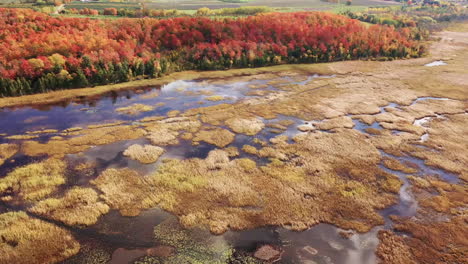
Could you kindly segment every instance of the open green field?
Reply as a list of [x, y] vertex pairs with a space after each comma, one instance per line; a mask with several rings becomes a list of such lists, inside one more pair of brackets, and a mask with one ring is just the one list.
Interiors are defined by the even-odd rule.
[[120, 8], [129, 9], [140, 9], [141, 7], [139, 3], [129, 2], [98, 2], [85, 2], [75, 1], [68, 4], [66, 4], [66, 8], [69, 9], [75, 8], [76, 9], [82, 9], [86, 8], [93, 9], [100, 11], [106, 8], [113, 8], [122, 9]]
[[[325, 10], [330, 9], [339, 4], [326, 2], [319, 0], [292, 0], [288, 1], [276, 0], [254, 0], [244, 3], [229, 3], [216, 0], [162, 0], [160, 1], [155, 1], [151, 3], [145, 3], [146, 7], [154, 9], [168, 9], [191, 10], [195, 10], [203, 7], [207, 7], [211, 9], [228, 8], [233, 8], [243, 6], [265, 6], [279, 8], [304, 9], [317, 10]], [[353, 6], [368, 6], [391, 5], [398, 5], [399, 3], [391, 1], [371, 0], [353, 0]], [[344, 0], [341, 2], [345, 4]]]
[[[198, 8], [207, 7], [211, 9], [234, 8], [244, 6], [267, 6], [283, 11], [314, 10], [330, 10], [334, 11], [343, 9], [345, 0], [337, 3], [331, 3], [320, 0], [293, 0], [289, 1], [275, 0], [253, 0], [241, 3], [236, 3], [224, 2], [217, 0], [162, 0], [147, 2], [142, 4], [145, 8], [152, 9], [176, 9], [185, 11], [184, 13], [193, 14]], [[105, 8], [114, 8], [139, 9], [142, 7], [139, 3], [129, 2], [110, 2], [106, 1], [98, 2], [85, 2], [75, 1], [66, 5], [67, 10], [73, 8], [78, 9], [89, 8], [101, 11]], [[400, 5], [396, 2], [380, 0], [354, 0], [352, 6], [345, 6], [346, 9], [353, 9], [371, 6], [377, 6]]]

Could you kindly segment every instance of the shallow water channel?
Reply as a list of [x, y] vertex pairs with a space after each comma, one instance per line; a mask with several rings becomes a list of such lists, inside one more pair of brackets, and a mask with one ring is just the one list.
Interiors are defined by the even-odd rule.
[[[101, 217], [98, 223], [88, 228], [73, 230], [82, 245], [82, 252], [64, 263], [130, 263], [145, 256], [162, 257], [166, 255], [182, 254], [191, 255], [184, 247], [199, 254], [207, 254], [206, 263], [228, 263], [234, 260], [222, 258], [224, 250], [234, 250], [234, 257], [241, 259], [247, 256], [251, 257], [258, 248], [264, 245], [270, 245], [282, 253], [278, 263], [357, 263], [366, 264], [377, 263], [375, 252], [378, 244], [377, 231], [393, 226], [388, 215], [412, 216], [416, 214], [417, 204], [410, 190], [410, 184], [404, 173], [389, 170], [382, 166], [383, 169], [398, 176], [403, 182], [399, 196], [399, 203], [380, 212], [386, 221], [385, 225], [373, 228], [370, 232], [361, 234], [344, 230], [328, 224], [320, 224], [301, 232], [295, 232], [283, 227], [269, 227], [240, 231], [230, 231], [220, 236], [215, 236], [204, 230], [181, 230], [174, 216], [157, 208], [145, 211], [136, 217], [122, 217], [118, 211], [113, 211]], [[57, 104], [0, 109], [0, 134], [19, 135], [32, 131], [49, 130], [59, 130], [115, 122], [133, 123], [146, 117], [164, 116], [174, 110], [183, 111], [191, 108], [235, 102], [249, 98], [281, 91], [281, 85], [274, 86], [269, 84], [269, 80], [257, 80], [220, 84], [202, 80], [190, 81], [181, 80], [159, 87], [127, 91], [112, 92], [95, 98], [78, 98]], [[154, 171], [160, 163], [144, 165], [129, 159], [122, 154], [127, 147], [134, 144], [148, 144], [148, 139], [142, 139], [121, 141], [107, 145], [97, 146], [80, 154], [66, 155], [68, 161], [83, 159], [97, 163], [95, 175], [108, 168], [130, 168], [144, 174]], [[169, 222], [173, 223], [167, 228], [176, 228], [173, 232], [184, 232], [192, 241], [208, 248], [194, 249], [182, 243], [181, 248], [171, 245], [172, 249], [157, 247], [164, 244], [154, 238], [154, 227]], [[160, 158], [205, 158], [215, 146], [203, 142], [196, 146], [191, 145], [188, 141], [181, 140], [179, 144], [165, 147], [166, 153]], [[259, 140], [266, 141], [280, 134], [268, 126], [254, 137], [237, 134], [231, 146], [241, 147], [246, 144], [256, 145]], [[456, 181], [455, 176], [440, 170], [426, 166], [422, 160], [410, 157], [398, 157], [399, 160], [415, 163], [419, 170], [419, 174], [436, 174], [451, 182]], [[306, 120], [284, 116], [271, 120], [263, 120], [266, 124], [291, 119], [293, 124], [279, 133], [291, 137], [300, 132], [298, 126], [308, 124]], [[14, 167], [30, 163], [34, 160], [19, 153], [0, 167], [0, 178]], [[155, 108], [144, 112], [128, 113], [118, 110], [135, 104], [151, 105]], [[354, 119], [354, 128], [364, 134], [367, 128], [382, 129], [377, 122], [369, 125]], [[307, 79], [298, 81], [288, 77], [281, 79], [289, 84], [305, 84], [321, 76], [311, 76]], [[239, 156], [252, 158], [259, 164], [267, 163], [267, 160], [242, 152]], [[39, 134], [39, 140], [45, 141], [55, 134], [53, 133]], [[75, 179], [75, 185], [87, 185], [87, 179]], [[2, 136], [0, 143], [6, 143], [12, 140]], [[251, 93], [254, 89], [263, 93]], [[395, 103], [387, 107], [399, 107]], [[390, 155], [382, 152], [382, 156]]]

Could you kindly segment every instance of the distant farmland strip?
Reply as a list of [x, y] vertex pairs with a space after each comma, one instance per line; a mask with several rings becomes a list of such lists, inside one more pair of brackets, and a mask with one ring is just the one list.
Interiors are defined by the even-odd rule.
[[114, 8], [119, 9], [123, 8], [128, 9], [132, 9], [136, 10], [141, 8], [141, 6], [137, 3], [115, 2], [80, 2], [76, 1], [78, 2], [73, 2], [69, 4], [66, 4], [66, 8], [69, 9], [85, 9], [83, 8], [94, 9], [100, 11], [104, 10], [106, 8]]

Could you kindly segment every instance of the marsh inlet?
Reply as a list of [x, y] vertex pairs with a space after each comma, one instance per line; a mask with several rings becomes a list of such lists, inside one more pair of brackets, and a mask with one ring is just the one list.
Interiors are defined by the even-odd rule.
[[[212, 81], [208, 80], [178, 80], [159, 87], [113, 92], [91, 98], [83, 98], [61, 102], [49, 105], [30, 106], [0, 109], [0, 119], [2, 123], [0, 134], [16, 135], [28, 132], [49, 129], [63, 130], [74, 127], [85, 127], [89, 125], [98, 125], [104, 122], [110, 123], [115, 122], [128, 122], [137, 121], [146, 117], [164, 116], [173, 111], [182, 111], [193, 108], [212, 106], [225, 103], [233, 103], [242, 99], [262, 96], [280, 91], [280, 85], [270, 85], [271, 80], [254, 79], [240, 82], [233, 81], [223, 82], [219, 80]], [[300, 81], [296, 81], [289, 77], [280, 77], [274, 82], [281, 83], [302, 85], [318, 78], [330, 78], [331, 76], [312, 75]]]

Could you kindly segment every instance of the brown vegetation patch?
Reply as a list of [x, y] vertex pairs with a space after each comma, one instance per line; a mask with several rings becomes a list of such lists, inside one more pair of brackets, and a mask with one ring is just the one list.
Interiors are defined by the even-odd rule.
[[261, 131], [265, 126], [263, 122], [258, 118], [254, 117], [250, 118], [240, 118], [237, 117], [226, 120], [226, 125], [234, 131], [234, 132], [249, 135], [255, 135]]
[[25, 212], [9, 212], [0, 215], [0, 263], [8, 264], [11, 263], [25, 264], [36, 263], [54, 263], [62, 261], [78, 253], [80, 247], [79, 243], [75, 240], [70, 232], [54, 225], [40, 220], [29, 217]]
[[409, 174], [415, 173], [418, 171], [414, 168], [408, 167], [406, 166], [396, 159], [388, 157], [385, 157], [382, 161], [383, 165], [388, 168], [392, 170], [399, 171]]
[[151, 142], [152, 144], [157, 145], [163, 146], [168, 145], [175, 145], [179, 143], [177, 137], [179, 134], [178, 132], [169, 130], [167, 129], [162, 129], [155, 131], [148, 134], [147, 137]]
[[143, 145], [134, 144], [127, 148], [123, 153], [124, 156], [127, 156], [144, 164], [148, 164], [156, 162], [159, 158], [164, 152], [165, 151], [163, 148], [155, 146], [150, 145], [146, 145], [142, 146]]
[[22, 200], [35, 201], [41, 199], [55, 191], [59, 185], [65, 184], [65, 177], [64, 177], [66, 165], [63, 161], [54, 159], [49, 159], [42, 162], [30, 164], [16, 169], [9, 173], [4, 178], [0, 179], [0, 188], [1, 200], [5, 201], [18, 200]]
[[107, 213], [109, 210], [109, 206], [99, 201], [97, 192], [90, 188], [86, 188], [76, 187], [67, 192], [62, 198], [50, 198], [39, 202], [29, 209], [29, 211], [64, 223], [71, 226], [76, 225], [85, 225], [87, 226], [95, 224], [100, 216]]
[[186, 139], [190, 139], [194, 136], [189, 134], [188, 132], [193, 133], [198, 131], [201, 126], [201, 122], [194, 118], [184, 117], [173, 117], [145, 124], [145, 128], [149, 133], [147, 137], [154, 145], [174, 145], [179, 143], [178, 137], [181, 131], [186, 131], [184, 138]]
[[[266, 225], [291, 225], [294, 230], [301, 230], [322, 221], [333, 223], [341, 227], [365, 231], [378, 224], [382, 224], [383, 220], [377, 211], [394, 202], [394, 193], [401, 184], [396, 176], [387, 174], [379, 169], [380, 154], [361, 133], [350, 130], [337, 130], [336, 133], [315, 133], [295, 137], [296, 144], [279, 143], [269, 149], [268, 153], [282, 156], [285, 161], [274, 159], [267, 166], [257, 167], [254, 161], [247, 159], [230, 160], [228, 152], [219, 150], [211, 151], [206, 160], [194, 159], [165, 161], [155, 174], [148, 177], [148, 184], [153, 187], [151, 193], [157, 192], [159, 206], [180, 216], [183, 224], [187, 226], [209, 226], [212, 232], [219, 233], [225, 232], [228, 228], [237, 229], [251, 228]], [[387, 185], [396, 186], [382, 188]]]
[[459, 208], [462, 208], [468, 204], [468, 189], [465, 185], [451, 184], [440, 180], [428, 178], [428, 179], [412, 177], [410, 178], [413, 183], [413, 188], [418, 194], [424, 191], [431, 193], [431, 195], [418, 195], [418, 200], [420, 206], [433, 211], [446, 214], [456, 214], [460, 213]]
[[324, 130], [328, 130], [338, 128], [353, 128], [355, 124], [354, 123], [350, 117], [346, 116], [341, 116], [343, 117], [339, 117], [325, 120], [324, 121], [315, 123], [314, 125], [317, 129]]
[[0, 144], [0, 166], [8, 159], [16, 154], [19, 150], [19, 146], [15, 144]]
[[212, 129], [204, 129], [195, 134], [195, 136], [193, 139], [194, 142], [198, 142], [203, 141], [205, 142], [216, 146], [222, 148], [228, 145], [234, 141], [235, 134], [225, 129], [219, 128], [216, 128]]
[[212, 95], [214, 96], [210, 96], [205, 98], [206, 100], [215, 102], [220, 101], [226, 100], [226, 98], [224, 96], [220, 95]]
[[402, 263], [420, 263], [424, 264], [441, 263], [464, 263], [468, 256], [468, 239], [466, 236], [466, 216], [456, 216], [445, 222], [423, 223], [423, 222], [411, 220], [402, 220], [394, 227], [398, 231], [406, 232], [411, 234], [411, 236], [401, 237], [396, 237], [394, 234], [384, 233], [378, 237], [383, 240], [376, 253], [383, 258], [382, 263]]
[[13, 135], [5, 137], [6, 139], [15, 140], [25, 140], [37, 138], [39, 137], [36, 135]]
[[419, 263], [412, 254], [411, 249], [404, 241], [403, 237], [397, 235], [390, 231], [379, 231], [378, 235], [380, 242], [377, 251], [377, 255], [380, 259], [382, 264], [415, 264]]
[[125, 216], [135, 216], [139, 214], [141, 210], [153, 207], [157, 204], [157, 200], [156, 195], [147, 183], [147, 179], [136, 172], [129, 169], [107, 169], [99, 175], [96, 179], [91, 181], [102, 193], [101, 198], [112, 208], [120, 210], [121, 214]]
[[437, 150], [437, 152], [420, 148], [416, 151], [411, 152], [411, 155], [424, 159], [427, 165], [434, 166], [457, 174], [466, 181], [468, 180], [468, 155], [466, 155], [466, 151], [468, 148], [468, 137], [462, 135], [468, 135], [468, 114], [455, 114], [453, 115], [447, 115], [447, 118], [443, 119], [435, 119], [430, 122], [428, 131], [429, 135], [429, 139], [425, 142], [425, 146], [427, 146]]

